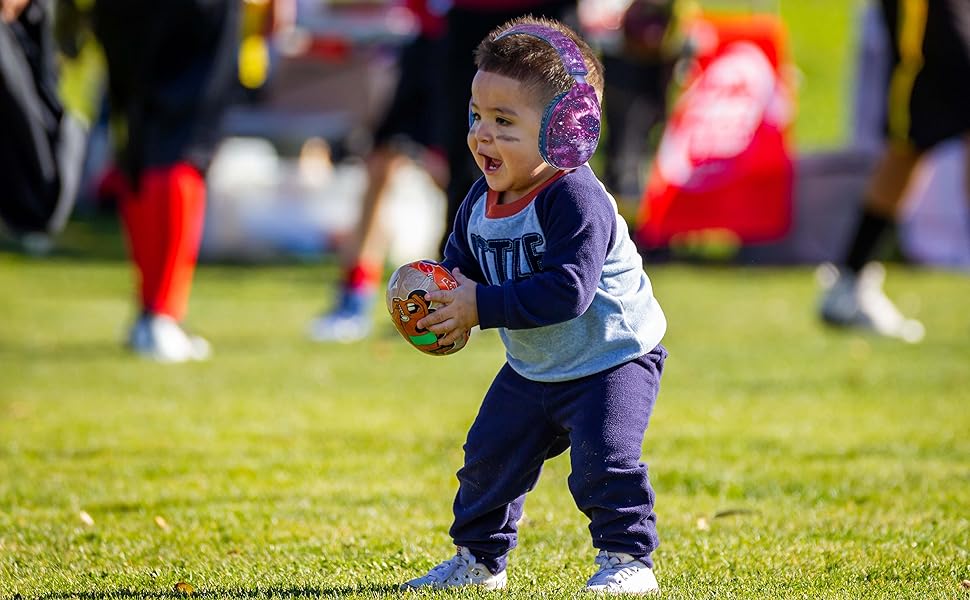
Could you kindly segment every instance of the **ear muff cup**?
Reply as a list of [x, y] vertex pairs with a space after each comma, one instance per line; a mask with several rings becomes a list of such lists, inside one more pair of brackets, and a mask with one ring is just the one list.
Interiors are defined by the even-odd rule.
[[545, 109], [540, 129], [539, 150], [542, 157], [549, 164], [560, 169], [573, 169], [585, 164], [593, 155], [597, 147], [600, 135], [601, 124], [599, 103], [594, 88], [589, 84], [577, 82], [569, 91], [556, 97]]

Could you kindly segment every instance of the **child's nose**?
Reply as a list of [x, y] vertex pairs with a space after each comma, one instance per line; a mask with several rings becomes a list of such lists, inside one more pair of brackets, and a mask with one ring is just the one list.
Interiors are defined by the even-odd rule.
[[473, 134], [477, 140], [482, 141], [490, 141], [492, 138], [492, 133], [486, 124], [480, 121], [473, 128]]
[[486, 126], [480, 123], [475, 131], [475, 139], [481, 142], [486, 142], [491, 141], [492, 137], [492, 133], [490, 129]]

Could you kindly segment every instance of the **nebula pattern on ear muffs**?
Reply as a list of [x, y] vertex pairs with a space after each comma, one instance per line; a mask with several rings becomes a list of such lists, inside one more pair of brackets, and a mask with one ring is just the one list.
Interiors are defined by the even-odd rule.
[[546, 162], [559, 169], [573, 169], [585, 164], [592, 156], [596, 149], [600, 135], [601, 123], [601, 108], [594, 88], [584, 80], [588, 70], [580, 50], [572, 40], [558, 31], [539, 25], [517, 25], [500, 34], [496, 39], [519, 34], [530, 35], [543, 40], [555, 49], [567, 71], [576, 81], [569, 91], [556, 96], [544, 110], [540, 130], [539, 153]]

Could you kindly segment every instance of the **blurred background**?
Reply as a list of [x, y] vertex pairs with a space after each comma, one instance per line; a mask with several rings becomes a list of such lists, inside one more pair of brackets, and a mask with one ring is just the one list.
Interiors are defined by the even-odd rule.
[[[770, 263], [811, 263], [834, 259], [845, 244], [863, 185], [881, 143], [882, 70], [887, 52], [872, 2], [793, 2], [751, 1], [679, 2], [676, 28], [680, 43], [665, 91], [671, 113], [678, 98], [721, 49], [713, 39], [734, 35], [755, 41], [770, 53], [779, 96], [755, 101], [774, 102], [774, 126], [782, 138], [764, 153], [771, 165], [752, 176], [742, 160], [732, 162], [735, 174], [696, 192], [703, 199], [714, 195], [734, 217], [706, 218], [683, 189], [672, 213], [650, 215], [647, 180], [663, 180], [663, 172], [651, 168], [665, 121], [657, 120], [633, 156], [641, 158], [633, 186], [613, 190], [645, 250], [670, 249], [675, 257]], [[367, 178], [362, 160], [372, 147], [373, 134], [395, 90], [400, 49], [419, 34], [421, 24], [410, 3], [396, 0], [247, 0], [242, 3], [237, 92], [217, 128], [221, 141], [205, 180], [210, 194], [200, 260], [260, 261], [284, 258], [315, 258], [331, 253], [345, 242], [357, 221]], [[957, 179], [962, 145], [956, 141], [938, 149], [926, 165], [901, 223], [896, 259], [970, 269], [965, 206]], [[110, 200], [98, 192], [111, 159], [102, 105], [105, 90], [104, 63], [95, 40], [89, 35], [74, 58], [63, 58], [61, 87], [68, 107], [88, 123], [87, 153], [75, 214], [82, 216], [110, 209]], [[419, 256], [434, 256], [445, 227], [445, 197], [419, 165], [413, 164], [395, 173], [382, 219], [388, 224], [391, 264]], [[631, 0], [580, 0], [575, 21], [594, 46], [607, 55], [617, 54], [625, 33], [622, 20]], [[746, 136], [743, 113], [756, 114], [765, 107], [752, 106], [733, 116], [725, 109], [714, 126]], [[752, 177], [777, 181], [752, 194]], [[604, 173], [604, 143], [592, 164]], [[758, 213], [767, 215], [760, 224], [744, 221]], [[445, 13], [449, 2], [438, 2], [434, 9]], [[606, 120], [606, 130], [626, 127]]]

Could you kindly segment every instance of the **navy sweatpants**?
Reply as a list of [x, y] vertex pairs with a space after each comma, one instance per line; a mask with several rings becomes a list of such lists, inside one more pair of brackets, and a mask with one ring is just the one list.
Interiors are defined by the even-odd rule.
[[493, 381], [466, 439], [464, 466], [458, 471], [459, 489], [454, 502], [454, 521], [450, 533], [456, 545], [464, 546], [494, 573], [505, 569], [507, 553], [517, 544], [517, 522], [522, 515], [525, 496], [536, 484], [544, 461], [571, 447], [569, 489], [579, 509], [589, 517], [593, 546], [601, 550], [630, 553], [652, 566], [650, 554], [658, 545], [654, 497], [645, 465], [640, 462], [644, 434], [657, 397], [666, 351], [660, 344], [653, 351], [635, 360], [584, 378], [547, 384], [522, 378], [507, 363]]

